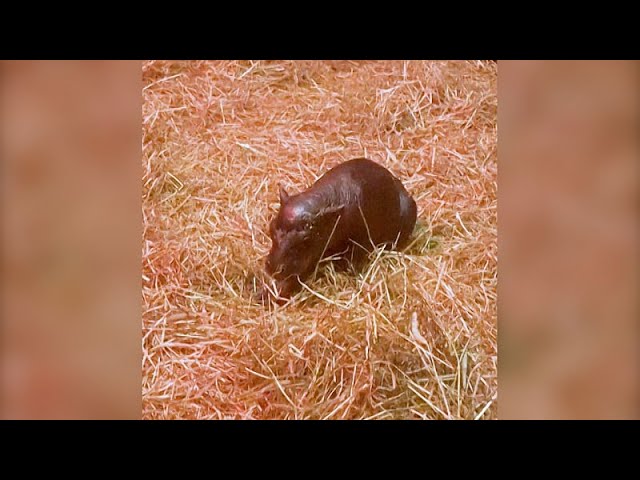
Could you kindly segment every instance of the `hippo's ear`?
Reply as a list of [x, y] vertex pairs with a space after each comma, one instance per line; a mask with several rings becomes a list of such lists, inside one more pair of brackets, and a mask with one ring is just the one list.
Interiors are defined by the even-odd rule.
[[280, 204], [283, 205], [288, 201], [289, 197], [289, 195], [282, 184], [279, 184], [279, 194]]

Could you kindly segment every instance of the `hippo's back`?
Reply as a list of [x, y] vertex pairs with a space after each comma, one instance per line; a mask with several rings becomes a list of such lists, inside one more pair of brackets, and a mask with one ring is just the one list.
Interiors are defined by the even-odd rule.
[[358, 158], [343, 163], [332, 169], [320, 178], [312, 188], [317, 189], [333, 189], [336, 196], [339, 196], [345, 205], [344, 217], [338, 227], [348, 232], [349, 239], [367, 248], [371, 247], [371, 243], [377, 245], [396, 242], [400, 244], [411, 234], [415, 221], [415, 210], [413, 222], [407, 219], [411, 216], [411, 204], [415, 207], [415, 203], [398, 179], [384, 167], [370, 160], [363, 158]]

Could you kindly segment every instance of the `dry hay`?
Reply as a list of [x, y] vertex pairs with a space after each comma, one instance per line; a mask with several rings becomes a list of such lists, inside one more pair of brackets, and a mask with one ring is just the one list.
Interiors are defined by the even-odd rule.
[[[352, 62], [282, 61], [182, 62], [148, 61], [143, 65], [143, 417], [149, 419], [197, 418], [204, 419], [485, 419], [497, 417], [497, 301], [497, 65], [492, 62]], [[299, 295], [284, 306], [263, 306], [250, 299], [263, 275], [263, 259], [271, 245], [265, 230], [277, 207], [277, 182], [296, 192], [305, 188], [329, 168], [345, 160], [364, 155], [384, 165], [400, 178], [418, 203], [418, 223], [412, 245], [404, 253], [374, 252], [370, 266], [358, 276], [335, 272], [330, 261]]]

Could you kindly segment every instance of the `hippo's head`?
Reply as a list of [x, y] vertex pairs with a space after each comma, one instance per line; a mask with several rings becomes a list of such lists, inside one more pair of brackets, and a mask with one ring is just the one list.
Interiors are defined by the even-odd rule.
[[290, 196], [280, 185], [280, 208], [278, 214], [271, 222], [269, 226], [269, 235], [272, 241], [272, 247], [266, 259], [266, 270], [276, 281], [280, 297], [288, 297], [300, 289], [299, 281], [303, 281], [311, 275], [326, 249], [330, 237], [341, 212], [341, 207], [329, 208], [318, 205], [318, 199], [306, 193]]

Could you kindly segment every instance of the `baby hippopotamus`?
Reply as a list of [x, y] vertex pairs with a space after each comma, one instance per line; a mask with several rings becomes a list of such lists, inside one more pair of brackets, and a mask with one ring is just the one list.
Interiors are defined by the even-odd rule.
[[274, 278], [279, 297], [286, 299], [301, 289], [300, 283], [312, 275], [320, 259], [338, 254], [349, 265], [358, 266], [376, 246], [399, 249], [406, 246], [415, 226], [417, 213], [416, 203], [398, 179], [382, 166], [366, 158], [357, 158], [343, 163], [326, 172], [314, 185], [302, 193], [290, 195], [280, 185], [280, 210], [269, 226], [269, 235], [272, 241], [272, 247], [266, 259], [266, 272]]

